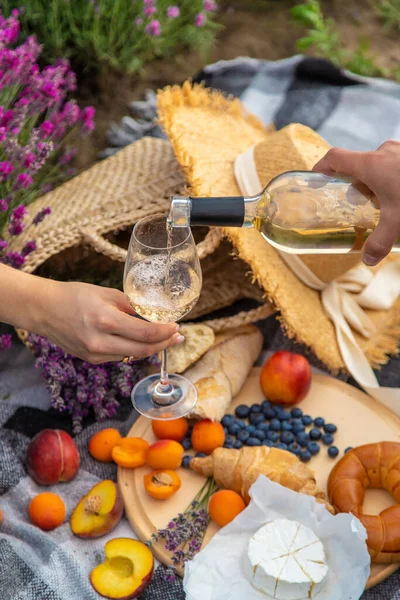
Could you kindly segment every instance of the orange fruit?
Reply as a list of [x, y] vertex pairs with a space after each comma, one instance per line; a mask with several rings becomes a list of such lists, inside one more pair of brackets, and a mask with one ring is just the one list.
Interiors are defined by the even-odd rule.
[[30, 502], [28, 510], [29, 516], [32, 523], [44, 531], [48, 531], [56, 528], [62, 524], [66, 515], [66, 509], [63, 500], [56, 494], [48, 492], [43, 492], [34, 497]]
[[216, 448], [223, 446], [225, 439], [224, 427], [218, 422], [213, 422], [207, 419], [206, 420], [202, 420], [196, 423], [193, 429], [191, 439], [193, 448], [198, 452], [202, 452], [210, 455]]
[[111, 428], [105, 428], [92, 436], [89, 441], [88, 448], [89, 452], [93, 458], [101, 462], [112, 462], [112, 451], [115, 445], [117, 445], [121, 440], [121, 436], [118, 430]]
[[152, 420], [152, 427], [154, 435], [159, 439], [166, 439], [173, 440], [179, 442], [183, 440], [186, 435], [188, 431], [188, 424], [187, 420], [183, 417], [177, 419], [171, 420]]
[[208, 509], [211, 518], [215, 523], [221, 527], [223, 527], [230, 523], [239, 514], [244, 510], [246, 506], [241, 496], [235, 492], [230, 490], [221, 490], [211, 496]]

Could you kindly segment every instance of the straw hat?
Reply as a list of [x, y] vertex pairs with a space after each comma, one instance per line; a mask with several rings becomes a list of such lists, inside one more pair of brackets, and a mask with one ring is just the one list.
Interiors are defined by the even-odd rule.
[[[159, 119], [174, 148], [175, 154], [184, 171], [193, 196], [227, 196], [242, 195], [235, 176], [234, 164], [237, 157], [254, 146], [254, 160], [260, 182], [264, 186], [275, 176], [288, 170], [311, 170], [314, 165], [329, 149], [328, 143], [312, 130], [302, 125], [292, 124], [277, 132], [273, 127], [266, 128], [253, 116], [247, 113], [238, 100], [226, 98], [221, 94], [187, 82], [181, 87], [168, 87], [158, 93]], [[303, 283], [278, 252], [255, 230], [227, 228], [222, 231], [234, 246], [235, 251], [250, 267], [254, 277], [265, 291], [266, 297], [276, 308], [288, 336], [304, 344], [334, 373], [346, 367], [338, 344], [335, 328], [323, 305], [320, 292]], [[374, 327], [374, 335], [367, 338], [353, 330], [354, 337], [373, 367], [387, 362], [387, 354], [396, 353], [400, 336], [400, 303], [397, 299], [389, 310], [364, 310]], [[302, 262], [324, 283], [335, 280], [359, 263], [359, 255], [312, 256], [302, 257]]]

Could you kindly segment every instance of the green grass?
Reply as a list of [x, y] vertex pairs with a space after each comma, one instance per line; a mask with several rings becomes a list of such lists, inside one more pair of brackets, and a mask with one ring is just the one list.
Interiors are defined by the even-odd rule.
[[376, 3], [376, 10], [378, 15], [380, 16], [384, 23], [386, 28], [389, 30], [396, 29], [394, 30], [400, 31], [400, 0], [378, 0]]

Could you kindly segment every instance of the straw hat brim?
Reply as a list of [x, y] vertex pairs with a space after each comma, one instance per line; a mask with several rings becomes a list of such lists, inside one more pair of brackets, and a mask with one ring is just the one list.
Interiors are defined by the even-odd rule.
[[[177, 159], [182, 166], [194, 196], [228, 196], [241, 195], [234, 175], [234, 162], [237, 156], [253, 146], [270, 139], [270, 155], [265, 175], [270, 178], [288, 170], [310, 170], [329, 148], [329, 144], [313, 131], [301, 125], [293, 124], [276, 133], [273, 127], [267, 129], [253, 116], [248, 114], [239, 101], [227, 98], [217, 92], [187, 82], [182, 86], [168, 87], [158, 93], [158, 109], [160, 122], [173, 146]], [[279, 317], [289, 337], [305, 345], [333, 372], [345, 369], [338, 346], [334, 327], [324, 311], [319, 293], [303, 284], [283, 261], [279, 255], [256, 230], [228, 228], [224, 230], [239, 256], [250, 266], [254, 277], [265, 291], [266, 297], [279, 311]], [[368, 315], [376, 326], [376, 334], [368, 340], [354, 334], [373, 366], [385, 364], [388, 355], [397, 352], [400, 335], [400, 300], [389, 312], [368, 311]], [[334, 271], [336, 257], [323, 257], [324, 261], [328, 260], [329, 270]], [[348, 268], [354, 265], [354, 258], [350, 256]], [[337, 273], [343, 273], [343, 263]]]

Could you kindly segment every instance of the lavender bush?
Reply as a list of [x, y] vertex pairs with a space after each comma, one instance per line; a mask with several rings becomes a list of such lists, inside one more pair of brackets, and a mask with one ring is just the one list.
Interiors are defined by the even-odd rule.
[[[208, 49], [218, 28], [213, 18], [217, 7], [214, 0], [54, 0], [25, 0], [22, 18], [26, 33], [34, 32], [45, 46], [45, 58], [50, 61], [57, 57], [67, 57], [80, 68], [98, 68], [107, 65], [122, 71], [133, 72], [140, 70], [143, 65], [154, 58], [174, 54], [182, 48], [197, 49]], [[20, 0], [4, 0], [3, 5], [5, 11], [20, 7]]]
[[69, 99], [69, 94], [76, 89], [75, 76], [66, 60], [61, 60], [41, 70], [37, 62], [43, 49], [33, 37], [28, 37], [22, 44], [17, 45], [20, 31], [19, 12], [13, 9], [11, 17], [5, 18], [0, 11], [0, 261], [16, 268], [22, 267], [28, 254], [36, 249], [34, 241], [28, 242], [21, 253], [7, 251], [8, 237], [20, 235], [27, 226], [35, 227], [49, 212], [48, 208], [28, 219], [26, 206], [42, 194], [73, 174], [70, 164], [75, 151], [71, 146], [78, 135], [88, 135], [94, 128], [94, 110], [91, 106], [81, 110], [75, 101]]

